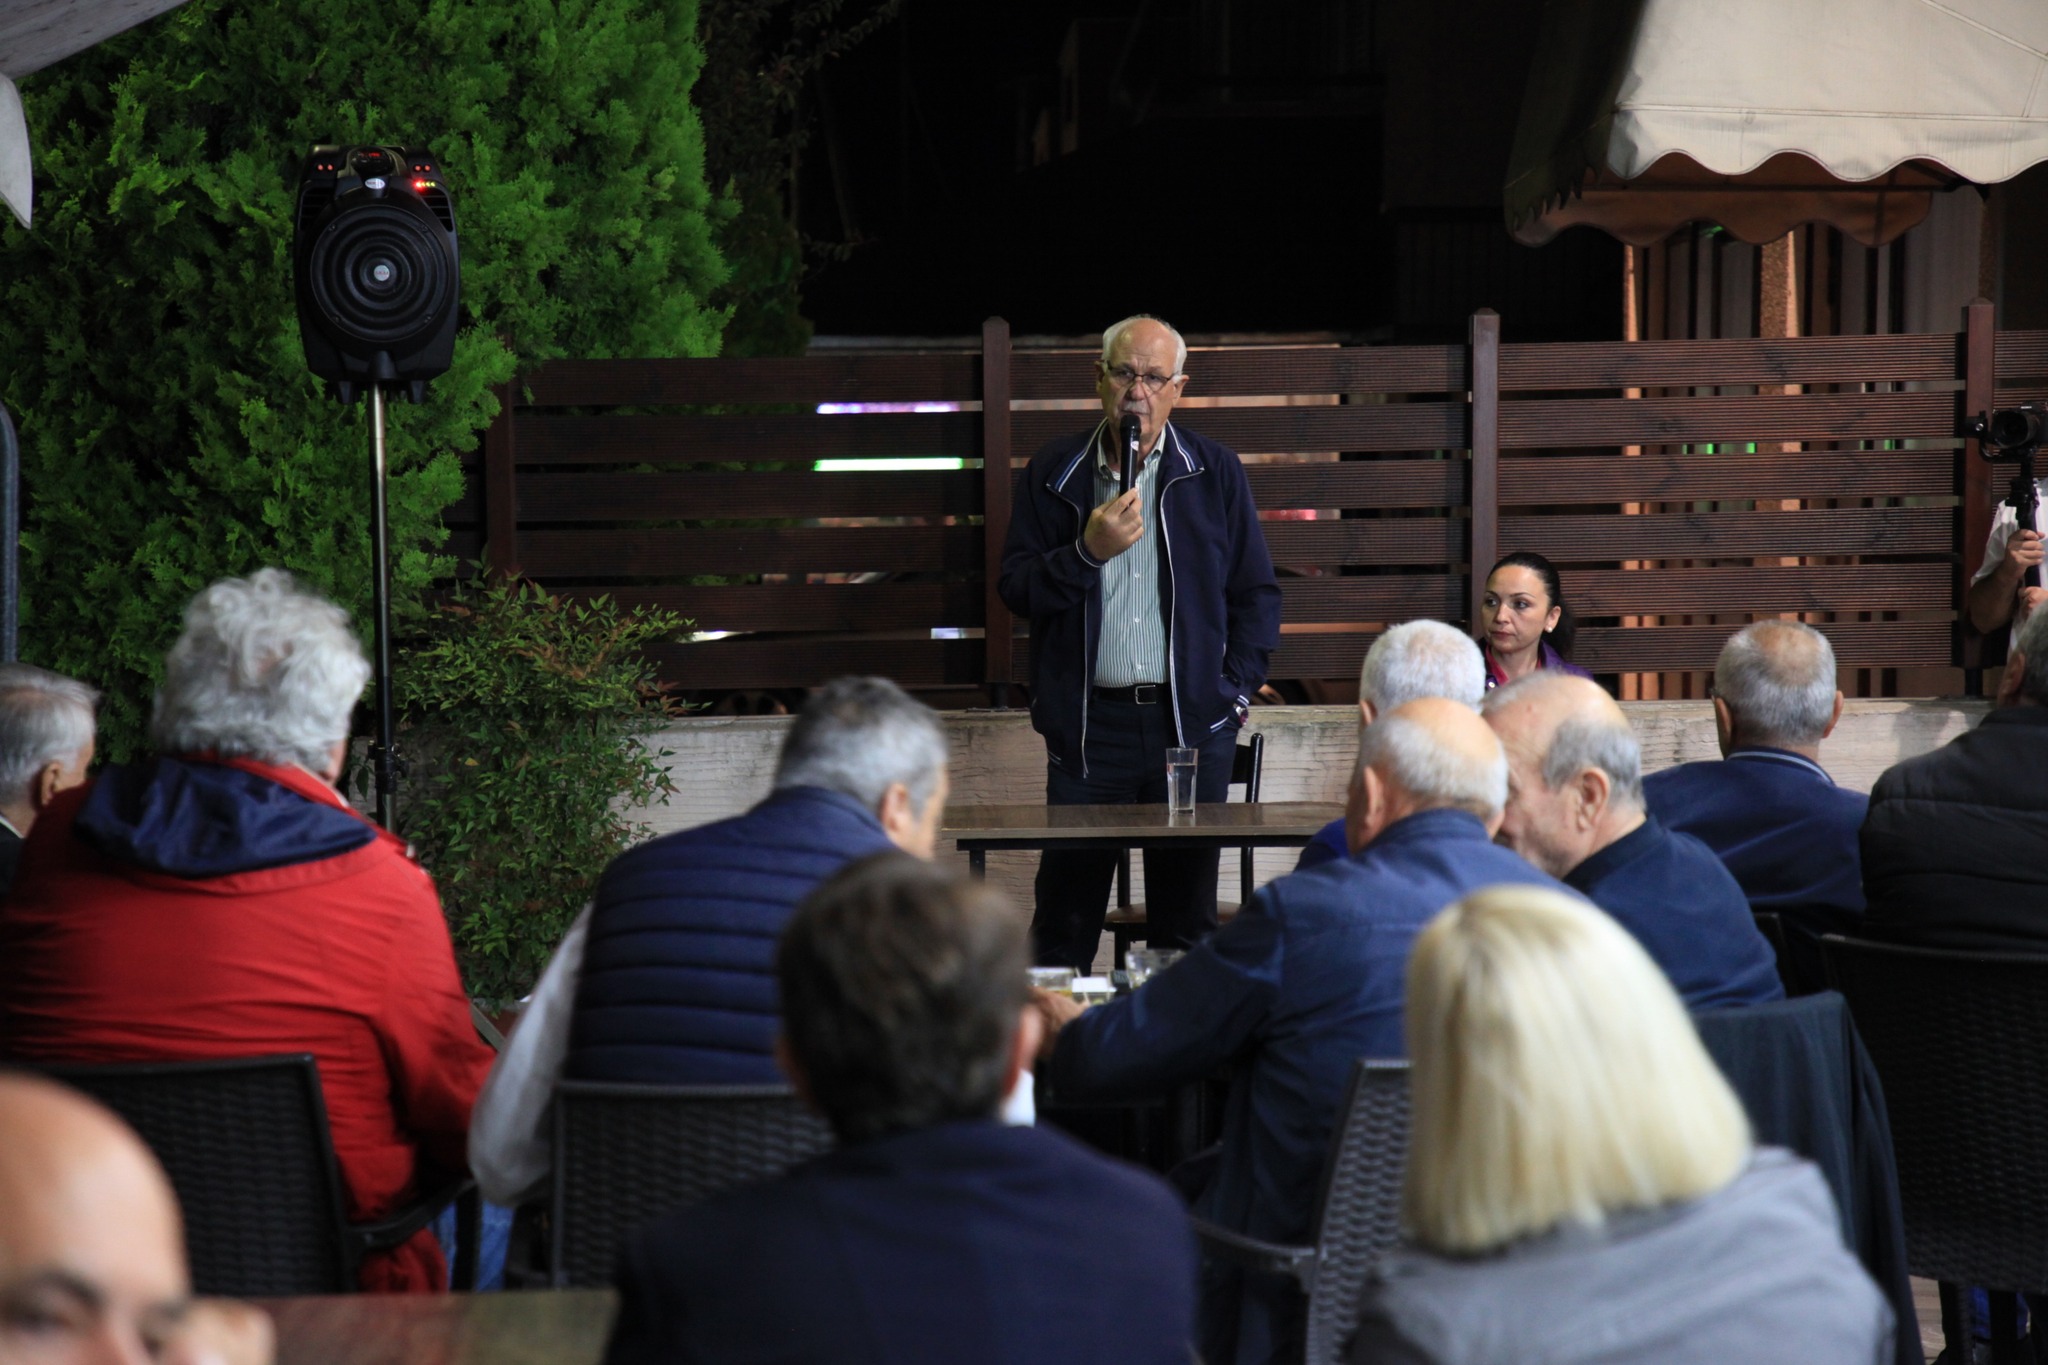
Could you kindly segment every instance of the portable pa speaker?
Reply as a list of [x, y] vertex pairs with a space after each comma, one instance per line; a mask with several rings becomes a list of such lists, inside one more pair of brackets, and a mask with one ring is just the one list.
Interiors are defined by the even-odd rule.
[[423, 400], [425, 383], [451, 367], [459, 312], [459, 261], [453, 208], [433, 160], [423, 149], [370, 146], [316, 145], [308, 155], [301, 177], [295, 220], [294, 255], [297, 301], [304, 351], [313, 374], [330, 382], [341, 402], [350, 404], [363, 384], [403, 385], [415, 403]]

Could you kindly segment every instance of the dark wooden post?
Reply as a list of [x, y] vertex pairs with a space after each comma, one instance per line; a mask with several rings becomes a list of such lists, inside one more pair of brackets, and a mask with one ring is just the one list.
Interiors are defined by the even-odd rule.
[[1470, 463], [1470, 534], [1469, 623], [1475, 634], [1481, 626], [1486, 574], [1499, 555], [1499, 316], [1494, 310], [1482, 308], [1471, 316], [1468, 363], [1471, 458]]
[[1008, 322], [999, 316], [986, 319], [982, 331], [982, 429], [985, 604], [984, 620], [985, 676], [992, 706], [1006, 707], [1013, 673], [1013, 625], [1011, 613], [998, 594], [998, 580], [1012, 504], [1011, 437], [1011, 337]]
[[517, 539], [518, 512], [515, 467], [514, 411], [520, 391], [517, 378], [512, 382], [494, 388], [501, 409], [485, 432], [483, 461], [485, 552], [485, 571], [496, 577], [517, 577], [520, 573]]
[[[1980, 564], [1994, 514], [1993, 467], [1980, 457], [1981, 441], [1966, 437], [1959, 453], [1956, 485], [1959, 501], [1956, 532], [1960, 538], [1957, 575], [1953, 595], [1958, 617], [1955, 633], [1958, 661], [1965, 672], [1965, 691], [1981, 696], [1984, 640], [1967, 622], [1967, 588]], [[1989, 300], [1979, 297], [1964, 307], [1962, 419], [1964, 424], [1993, 408], [1996, 400], [1996, 349], [1995, 308]]]

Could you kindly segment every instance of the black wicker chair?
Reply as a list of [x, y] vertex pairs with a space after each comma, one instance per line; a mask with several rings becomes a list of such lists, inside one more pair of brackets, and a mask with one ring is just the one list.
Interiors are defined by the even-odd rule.
[[1262, 1241], [1195, 1219], [1195, 1226], [1204, 1254], [1235, 1263], [1252, 1272], [1292, 1277], [1307, 1297], [1304, 1357], [1306, 1365], [1335, 1365], [1354, 1330], [1371, 1269], [1399, 1240], [1401, 1192], [1410, 1122], [1409, 1062], [1368, 1060], [1357, 1063], [1340, 1112], [1332, 1150], [1324, 1172], [1310, 1245], [1284, 1246]]
[[556, 1287], [604, 1286], [613, 1283], [617, 1248], [626, 1234], [659, 1215], [733, 1187], [772, 1177], [835, 1144], [830, 1129], [786, 1088], [771, 1086], [674, 1087], [565, 1081], [556, 1087], [553, 1108], [554, 1133], [551, 1280]]
[[1822, 988], [1818, 983], [1810, 984], [1805, 982], [1791, 954], [1782, 918], [1777, 912], [1763, 911], [1752, 914], [1757, 929], [1770, 945], [1774, 953], [1778, 974], [1787, 996], [1805, 995]]
[[2015, 1293], [2048, 1294], [2048, 1063], [2048, 955], [1952, 951], [1873, 943], [1829, 935], [1821, 939], [1824, 961], [1833, 986], [1844, 995], [1883, 1085], [1894, 1143], [1910, 1271], [1940, 1283], [1943, 1329], [1952, 1359], [1968, 1360], [1971, 1331], [1968, 1285], [1991, 1290], [1993, 1360], [2017, 1360]]
[[[1116, 884], [1117, 900], [1105, 916], [1105, 926], [1112, 934], [1114, 949], [1114, 968], [1126, 968], [1128, 949], [1135, 939], [1148, 936], [1148, 924], [1145, 905], [1130, 902], [1131, 852], [1127, 847], [1120, 856]], [[1253, 733], [1235, 747], [1230, 784], [1244, 786], [1246, 803], [1258, 802], [1262, 775], [1264, 734]], [[1218, 906], [1222, 917], [1227, 918], [1252, 897], [1255, 882], [1254, 849], [1240, 848], [1240, 898], [1237, 906]]]
[[366, 1253], [397, 1246], [431, 1223], [441, 1210], [459, 1199], [464, 1209], [464, 1234], [455, 1276], [458, 1288], [473, 1285], [478, 1207], [472, 1182], [457, 1180], [392, 1217], [373, 1224], [349, 1224], [314, 1057], [299, 1054], [241, 1059], [91, 1065], [38, 1065], [36, 1069], [98, 1099], [128, 1122], [162, 1162], [181, 1205], [193, 1286], [200, 1294], [245, 1297], [354, 1292], [357, 1265]]

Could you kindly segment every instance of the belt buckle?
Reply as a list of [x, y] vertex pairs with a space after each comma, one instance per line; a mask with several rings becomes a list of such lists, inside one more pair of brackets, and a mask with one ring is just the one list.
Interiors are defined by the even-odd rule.
[[1136, 684], [1132, 690], [1132, 697], [1134, 704], [1143, 705], [1158, 705], [1158, 694], [1161, 684]]

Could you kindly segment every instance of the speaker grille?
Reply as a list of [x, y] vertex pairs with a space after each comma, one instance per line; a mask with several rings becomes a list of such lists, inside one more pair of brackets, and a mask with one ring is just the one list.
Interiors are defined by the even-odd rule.
[[429, 225], [392, 202], [361, 205], [331, 222], [315, 241], [306, 264], [315, 303], [338, 334], [358, 342], [394, 350], [434, 333], [455, 301], [456, 283], [447, 248]]

